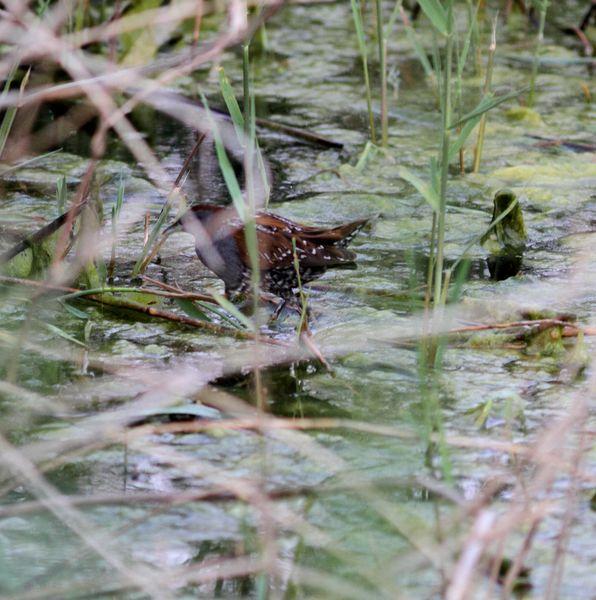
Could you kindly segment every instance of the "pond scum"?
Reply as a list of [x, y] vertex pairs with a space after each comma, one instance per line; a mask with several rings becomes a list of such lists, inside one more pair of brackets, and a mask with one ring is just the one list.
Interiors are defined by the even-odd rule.
[[[271, 1], [263, 2], [32, 0], [3, 2], [0, 19], [2, 77], [0, 139], [0, 598], [509, 598], [588, 598], [594, 591], [594, 419], [595, 162], [593, 94], [595, 4], [578, 0]], [[286, 270], [296, 269], [295, 299], [288, 308], [261, 289], [271, 248], [262, 246], [263, 209], [325, 230], [348, 221], [372, 221], [354, 241], [357, 269], [333, 271], [312, 285], [304, 280], [299, 236], [288, 241]], [[165, 229], [198, 201], [232, 206], [245, 234], [247, 287], [240, 298], [225, 295], [220, 281], [201, 266], [188, 239], [166, 237]]]

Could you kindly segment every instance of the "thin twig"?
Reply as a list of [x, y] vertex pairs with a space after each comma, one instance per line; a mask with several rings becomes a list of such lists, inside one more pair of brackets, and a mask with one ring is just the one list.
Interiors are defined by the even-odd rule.
[[[213, 323], [192, 318], [132, 301], [121, 299], [108, 295], [110, 288], [107, 288], [105, 292], [84, 290], [37, 281], [10, 277], [0, 275], [0, 281], [8, 283], [32, 287], [45, 291], [61, 291], [107, 306], [139, 312], [153, 317], [194, 327], [218, 335], [227, 335], [244, 340], [251, 340], [255, 338], [254, 333], [221, 326]], [[187, 298], [186, 294], [176, 295], [147, 289], [142, 291], [157, 295], [175, 298]], [[286, 346], [286, 344], [273, 338], [261, 336], [262, 340], [269, 344]], [[125, 288], [117, 288], [121, 292], [130, 291]], [[129, 290], [136, 293], [140, 290]]]
[[580, 331], [589, 336], [596, 335], [596, 327], [580, 327], [568, 321], [551, 318], [544, 318], [546, 319], [527, 320], [490, 324], [483, 324], [466, 326], [459, 328], [447, 330], [446, 334], [454, 334], [501, 329], [509, 329], [535, 327], [542, 329], [546, 329], [552, 327], [563, 327], [563, 331], [562, 335], [565, 337], [576, 337]]

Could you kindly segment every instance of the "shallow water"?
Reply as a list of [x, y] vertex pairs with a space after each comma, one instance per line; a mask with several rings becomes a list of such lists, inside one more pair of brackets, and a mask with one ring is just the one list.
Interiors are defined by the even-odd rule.
[[[344, 150], [321, 149], [263, 129], [258, 136], [275, 175], [270, 209], [298, 221], [327, 224], [373, 216], [374, 227], [352, 243], [358, 255], [358, 270], [328, 272], [309, 292], [315, 339], [333, 366], [334, 376], [315, 364], [273, 367], [264, 374], [270, 411], [279, 416], [326, 417], [404, 428], [417, 434], [401, 438], [336, 428], [295, 436], [276, 433], [264, 440], [249, 431], [154, 435], [149, 442], [190, 461], [186, 468], [171, 468], [167, 454], [119, 445], [85, 453], [52, 472], [49, 480], [64, 493], [90, 494], [208, 489], [223, 474], [232, 481], [265, 480], [269, 489], [339, 485], [343, 490], [277, 502], [281, 524], [287, 511], [307, 524], [277, 526], [281, 572], [296, 565], [323, 572], [339, 586], [319, 597], [347, 597], [340, 583], [352, 586], [353, 597], [438, 597], [441, 581], [418, 547], [437, 536], [436, 515], [439, 511], [448, 536], [458, 533], [457, 508], [413, 480], [418, 476], [450, 477], [460, 498], [472, 501], [493, 478], [505, 480], [494, 509], [505, 509], [516, 484], [511, 455], [493, 449], [449, 447], [448, 460], [427, 443], [430, 404], [420, 380], [417, 347], [404, 339], [419, 326], [420, 288], [424, 283], [431, 213], [421, 196], [395, 173], [398, 164], [426, 174], [429, 157], [436, 149], [438, 128], [434, 94], [403, 35], [393, 36], [388, 62], [399, 74], [399, 93], [390, 102], [389, 151], [370, 159], [362, 170], [355, 167], [367, 137], [365, 103], [355, 42], [345, 33], [352, 30], [349, 5], [288, 6], [267, 28], [271, 54], [255, 63], [255, 88], [263, 116], [312, 130], [345, 143]], [[483, 233], [491, 218], [493, 193], [506, 186], [518, 194], [530, 237], [521, 275], [499, 283], [489, 280], [484, 251], [478, 244], [470, 250], [471, 272], [462, 287], [463, 318], [515, 320], [523, 308], [572, 312], [586, 325], [594, 326], [594, 242], [596, 165], [594, 153], [577, 153], [565, 147], [541, 147], [533, 135], [594, 144], [594, 107], [584, 102], [580, 84], [591, 82], [586, 65], [541, 69], [536, 120], [515, 120], [511, 103], [490, 113], [481, 173], [452, 177], [449, 189], [446, 259], [454, 262], [469, 241]], [[159, 373], [186, 372], [178, 390], [179, 411], [202, 418], [224, 418], [216, 409], [193, 404], [190, 399], [207, 380], [220, 381], [222, 389], [254, 402], [248, 378], [223, 376], [235, 371], [233, 354], [244, 342], [82, 306], [91, 324], [88, 342], [92, 359], [133, 369], [155, 368], [152, 384], [85, 364], [83, 349], [75, 365], [30, 351], [20, 360], [19, 385], [65, 405], [57, 416], [23, 417], [14, 396], [3, 399], [4, 429], [15, 443], [30, 443], [33, 460], [58, 440], [76, 441], [109, 408], [133, 409], [139, 397], [172, 420], [174, 411], [163, 406]], [[590, 394], [588, 373], [566, 380], [562, 372], [576, 341], [569, 340], [562, 355], [547, 356], [496, 344], [460, 345], [447, 349], [437, 397], [444, 435], [526, 443], [536, 438], [551, 419], [564, 415], [576, 395]], [[140, 504], [84, 508], [88, 527], [104, 526], [101, 541], [115, 553], [141, 562], [151, 573], [258, 548], [259, 515], [237, 502], [195, 502], [167, 508]], [[16, 597], [41, 589], [46, 597], [78, 597], [85, 590], [104, 590], [108, 597], [139, 597], [117, 579], [107, 579], [111, 569], [54, 517], [41, 513], [0, 519], [0, 593]], [[0, 218], [16, 230], [35, 230], [38, 216], [56, 217], [55, 182], [61, 172], [75, 185], [85, 171], [86, 158], [63, 152], [6, 176]], [[149, 207], [156, 215], [164, 200], [133, 163], [114, 159], [101, 165], [106, 180], [99, 193], [106, 207], [115, 200], [120, 175], [126, 180], [124, 216], [135, 224], [119, 242], [116, 282], [125, 286], [142, 244], [142, 225], [132, 220]], [[560, 598], [578, 598], [595, 585], [591, 565], [596, 557], [589, 483], [595, 475], [593, 459], [579, 494], [580, 508], [572, 525]], [[190, 239], [173, 236], [146, 274], [191, 290], [219, 284], [197, 262]], [[495, 89], [508, 91], [525, 85], [530, 68], [513, 68], [506, 56], [530, 54], [532, 44], [521, 22], [501, 34], [494, 77]], [[561, 514], [543, 520], [525, 563], [531, 568], [529, 598], [544, 598]], [[176, 174], [190, 146], [191, 135], [165, 119], [159, 119], [151, 136], [169, 172]], [[176, 597], [258, 596], [258, 580], [228, 577], [221, 586], [210, 583], [178, 589]], [[53, 323], [81, 341], [86, 323], [48, 302], [37, 321]], [[5, 329], [16, 332], [26, 310], [14, 297], [1, 306]], [[317, 597], [312, 590], [279, 579], [272, 597]], [[547, 37], [547, 56], [578, 56], [570, 39]], [[223, 63], [237, 90], [241, 89], [238, 57], [230, 53]], [[38, 327], [31, 339], [47, 348], [58, 344], [54, 331]], [[194, 171], [185, 187], [189, 194], [214, 194]], [[281, 338], [292, 336], [295, 322], [291, 317], [273, 328]], [[7, 496], [9, 505], [31, 498], [25, 487], [17, 487]], [[464, 82], [470, 99], [482, 83], [471, 74]], [[509, 538], [505, 554], [516, 554], [522, 534]], [[569, 481], [562, 475], [550, 493], [564, 494]], [[488, 402], [493, 404], [483, 425], [478, 424], [478, 413]], [[373, 490], [345, 491], [347, 487], [372, 481]], [[215, 99], [218, 85], [209, 79], [203, 87]], [[197, 82], [183, 81], [181, 89], [192, 92]], [[594, 352], [594, 338], [585, 338], [586, 352]]]

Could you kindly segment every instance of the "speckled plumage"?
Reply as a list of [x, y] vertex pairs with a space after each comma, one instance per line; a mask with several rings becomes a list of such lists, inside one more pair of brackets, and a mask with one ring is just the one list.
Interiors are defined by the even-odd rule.
[[[266, 211], [258, 211], [255, 219], [262, 290], [285, 299], [291, 298], [299, 284], [294, 261], [293, 238], [296, 244], [296, 255], [299, 264], [300, 278], [303, 284], [319, 277], [330, 267], [353, 265], [356, 255], [346, 247], [357, 232], [367, 223], [367, 218], [331, 228], [323, 228], [306, 226]], [[251, 279], [251, 262], [245, 237], [244, 225], [234, 208], [202, 204], [190, 208], [170, 229], [182, 228], [195, 236], [197, 256], [206, 266], [224, 281], [227, 296], [232, 297], [249, 292]]]

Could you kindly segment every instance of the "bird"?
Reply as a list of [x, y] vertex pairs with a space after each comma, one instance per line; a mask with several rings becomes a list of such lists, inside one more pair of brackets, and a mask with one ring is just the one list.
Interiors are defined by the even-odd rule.
[[[358, 232], [368, 223], [369, 219], [360, 219], [331, 228], [307, 226], [265, 210], [260, 210], [255, 213], [254, 223], [257, 241], [257, 255], [253, 260], [258, 260], [261, 290], [282, 299], [278, 309], [283, 307], [287, 301], [295, 299], [299, 286], [322, 276], [328, 268], [346, 267], [354, 269], [356, 254], [346, 247]], [[246, 233], [246, 226], [235, 207], [201, 203], [192, 206], [163, 232], [165, 236], [180, 230], [194, 235], [196, 253], [201, 262], [224, 282], [226, 298], [234, 301], [250, 296], [252, 285], [252, 263]]]

